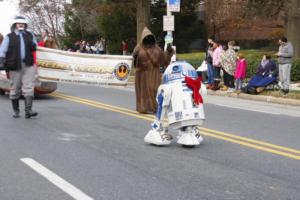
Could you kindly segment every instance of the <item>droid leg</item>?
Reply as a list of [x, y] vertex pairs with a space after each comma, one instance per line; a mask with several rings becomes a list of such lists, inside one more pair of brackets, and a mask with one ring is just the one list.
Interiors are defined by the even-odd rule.
[[168, 106], [164, 103], [166, 103], [165, 99], [165, 94], [163, 89], [161, 89], [157, 96], [158, 107], [156, 115], [155, 120], [151, 125], [152, 128], [147, 134], [144, 138], [144, 142], [157, 145], [167, 145], [171, 143], [172, 137], [168, 132], [167, 128], [163, 126], [163, 122]]
[[184, 127], [179, 130], [179, 135], [176, 137], [178, 138], [177, 143], [186, 146], [195, 146], [200, 144], [203, 140], [203, 139], [199, 132], [197, 128], [192, 126], [187, 126], [189, 127]]
[[159, 146], [163, 145], [167, 145], [171, 143], [172, 137], [169, 133], [168, 135], [168, 130], [165, 128], [163, 126], [159, 121], [154, 121], [156, 122], [152, 123], [152, 128], [147, 134], [144, 138], [144, 142], [151, 144], [159, 145]]

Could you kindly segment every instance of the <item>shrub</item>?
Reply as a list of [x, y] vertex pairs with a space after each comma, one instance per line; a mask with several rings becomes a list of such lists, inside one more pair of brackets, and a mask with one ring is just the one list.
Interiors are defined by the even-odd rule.
[[291, 73], [291, 80], [294, 81], [300, 81], [300, 59], [296, 59], [293, 64], [292, 66]]
[[[245, 51], [240, 51], [244, 54], [248, 64], [247, 73], [247, 78], [249, 78], [254, 75], [259, 65], [264, 54], [274, 55], [274, 52], [268, 52], [253, 50], [247, 50]], [[204, 53], [191, 53], [189, 54], [178, 54], [177, 57], [178, 60], [185, 60], [195, 67], [195, 68], [199, 67], [204, 59], [205, 55]], [[300, 59], [295, 59], [292, 66], [291, 75], [291, 80], [294, 81], [300, 81]]]
[[247, 78], [249, 78], [253, 76], [257, 70], [257, 68], [259, 65], [261, 61], [257, 59], [256, 59], [251, 58], [247, 59], [248, 66], [247, 67], [247, 75], [246, 73]]

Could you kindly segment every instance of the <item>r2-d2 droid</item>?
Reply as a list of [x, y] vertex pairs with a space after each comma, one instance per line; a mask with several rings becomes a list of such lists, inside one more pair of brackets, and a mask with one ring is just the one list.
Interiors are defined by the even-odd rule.
[[[168, 127], [173, 129], [178, 130], [177, 143], [186, 146], [195, 146], [200, 144], [203, 140], [202, 136], [201, 136], [197, 127], [202, 125], [205, 119], [202, 97], [200, 93], [201, 85], [201, 78], [199, 78], [195, 69], [188, 63], [184, 61], [177, 61], [168, 66], [163, 75], [163, 80], [158, 90], [156, 100], [157, 98], [158, 107], [154, 122], [151, 124], [152, 128], [145, 137], [144, 142], [161, 146], [170, 144], [173, 137], [168, 132]], [[164, 120], [167, 115], [167, 121]], [[165, 122], [166, 126], [164, 126], [164, 122]]]

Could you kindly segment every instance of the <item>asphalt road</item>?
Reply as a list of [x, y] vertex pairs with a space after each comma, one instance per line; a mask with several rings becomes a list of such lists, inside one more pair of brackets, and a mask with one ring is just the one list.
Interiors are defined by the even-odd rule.
[[[158, 147], [145, 144], [143, 138], [149, 129], [153, 116], [135, 114], [135, 95], [132, 89], [117, 89], [65, 84], [60, 84], [56, 94], [40, 97], [34, 101], [34, 109], [40, 113], [39, 118], [27, 120], [23, 117], [15, 120], [11, 116], [11, 106], [7, 96], [0, 96], [0, 160], [0, 200], [63, 200], [67, 199], [150, 200], [170, 199], [200, 200], [239, 200], [243, 199], [258, 200], [296, 200], [300, 199], [300, 108], [266, 103], [212, 96], [206, 96], [205, 101], [206, 121], [204, 127], [200, 128], [205, 141], [197, 148], [183, 148], [174, 141], [169, 147]], [[171, 132], [175, 136], [176, 132]]]

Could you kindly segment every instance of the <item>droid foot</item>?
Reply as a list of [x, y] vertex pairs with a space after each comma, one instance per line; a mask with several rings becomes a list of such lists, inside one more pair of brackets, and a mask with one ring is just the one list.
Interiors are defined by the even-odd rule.
[[202, 143], [203, 139], [203, 137], [199, 134], [201, 133], [197, 133], [195, 136], [200, 144]]
[[154, 129], [150, 130], [144, 138], [144, 142], [151, 144], [154, 144], [159, 146], [168, 145], [171, 143], [172, 137], [171, 135], [167, 134], [166, 133], [162, 134], [156, 130], [152, 130]]
[[178, 137], [177, 143], [185, 146], [195, 146], [200, 145], [200, 144], [203, 140], [203, 139], [200, 135], [200, 138], [198, 138], [194, 135], [196, 134], [190, 133], [184, 133]]

